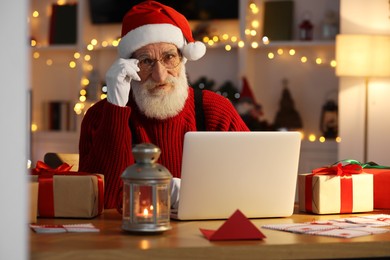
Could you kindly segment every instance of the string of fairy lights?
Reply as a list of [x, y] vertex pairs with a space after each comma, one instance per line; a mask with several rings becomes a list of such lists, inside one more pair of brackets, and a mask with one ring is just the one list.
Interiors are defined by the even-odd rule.
[[[216, 35], [203, 36], [202, 40], [209, 49], [216, 48], [224, 48], [225, 52], [229, 52], [236, 48], [245, 48], [266, 50], [264, 52], [268, 61], [275, 61], [280, 57], [288, 56], [294, 58], [301, 64], [310, 63], [320, 66], [324, 66], [336, 67], [336, 62], [334, 58], [330, 58], [317, 56], [313, 57], [304, 53], [304, 48], [287, 47], [290, 45], [288, 42], [278, 43], [271, 42], [267, 36], [261, 35], [261, 24], [260, 19], [262, 10], [259, 4], [259, 0], [249, 1], [246, 12], [246, 27], [244, 31], [244, 37], [242, 38], [238, 35], [233, 35], [228, 32], [223, 32]], [[80, 82], [80, 88], [78, 100], [75, 104], [73, 110], [78, 115], [84, 114], [93, 103], [88, 101], [88, 93], [87, 86], [91, 83], [89, 76], [94, 69], [93, 62], [95, 55], [98, 55], [95, 50], [115, 50], [119, 43], [120, 39], [115, 38], [99, 40], [94, 38], [80, 48], [69, 46], [69, 50], [76, 49], [80, 49], [80, 51], [76, 51], [68, 57], [68, 68], [73, 70], [81, 66], [82, 70], [82, 74]], [[30, 43], [32, 47], [32, 57], [35, 62], [43, 62], [48, 67], [56, 65], [56, 52], [52, 52], [52, 56], [42, 60], [41, 52], [51, 49], [46, 40], [38, 40], [32, 37]], [[42, 17], [40, 10], [33, 10], [29, 19], [48, 19], [48, 17]], [[324, 142], [326, 138], [322, 137], [318, 138], [314, 135], [310, 135], [306, 138], [312, 142], [317, 141]], [[102, 99], [106, 98], [106, 89], [103, 85], [99, 98]], [[58, 0], [56, 3], [60, 5], [66, 4], [66, 0]], [[35, 131], [39, 129], [37, 125], [33, 125], [31, 130]], [[305, 44], [298, 44], [298, 47], [304, 47]], [[311, 43], [305, 43], [308, 47]], [[341, 141], [337, 138], [336, 141]]]

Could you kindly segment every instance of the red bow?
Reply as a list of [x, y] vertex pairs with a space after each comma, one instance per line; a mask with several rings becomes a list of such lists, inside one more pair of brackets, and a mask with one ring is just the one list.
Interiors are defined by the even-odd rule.
[[348, 164], [343, 166], [342, 163], [337, 163], [339, 164], [328, 167], [323, 167], [315, 169], [311, 172], [315, 175], [329, 175], [346, 176], [350, 176], [353, 174], [359, 174], [363, 172], [362, 167], [361, 165], [355, 164]]
[[69, 172], [73, 166], [66, 163], [64, 163], [56, 168], [52, 168], [45, 163], [41, 161], [37, 161], [36, 168], [33, 169], [33, 174], [36, 175], [37, 175], [44, 172], [56, 173], [65, 172]]

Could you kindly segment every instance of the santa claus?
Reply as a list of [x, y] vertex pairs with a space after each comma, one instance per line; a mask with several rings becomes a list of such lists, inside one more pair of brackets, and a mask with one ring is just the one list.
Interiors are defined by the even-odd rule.
[[[106, 74], [107, 98], [98, 102], [87, 111], [82, 123], [79, 147], [80, 155], [79, 171], [101, 173], [105, 175], [105, 208], [113, 208], [117, 206], [118, 193], [122, 185], [121, 174], [130, 165], [134, 163], [132, 145], [138, 143], [152, 143], [161, 149], [160, 163], [168, 169], [178, 184], [181, 174], [181, 166], [184, 136], [186, 132], [199, 130], [216, 131], [248, 131], [247, 127], [228, 99], [211, 91], [203, 91], [199, 101], [194, 101], [194, 89], [188, 85], [185, 66], [186, 62], [200, 59], [207, 52], [204, 44], [193, 39], [191, 29], [185, 17], [172, 8], [154, 1], [145, 1], [133, 7], [123, 18], [121, 40], [118, 47], [119, 58], [114, 62]], [[203, 125], [199, 125], [195, 110], [201, 110]]]

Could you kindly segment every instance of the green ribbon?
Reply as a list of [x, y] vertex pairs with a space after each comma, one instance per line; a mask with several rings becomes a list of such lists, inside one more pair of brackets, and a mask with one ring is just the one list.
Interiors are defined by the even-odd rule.
[[342, 162], [341, 163], [357, 164], [359, 165], [363, 168], [372, 169], [390, 169], [390, 166], [386, 166], [378, 165], [378, 164], [374, 162], [360, 163], [359, 161], [351, 159], [347, 159], [339, 161], [335, 164]]

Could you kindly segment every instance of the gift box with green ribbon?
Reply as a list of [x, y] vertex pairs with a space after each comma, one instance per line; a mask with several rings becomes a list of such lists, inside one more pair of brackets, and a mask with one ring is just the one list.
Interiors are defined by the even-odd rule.
[[390, 209], [390, 166], [385, 166], [379, 165], [373, 162], [364, 163], [364, 164], [354, 160], [347, 160], [353, 164], [358, 164], [362, 166], [363, 172], [373, 174], [373, 178], [374, 182], [373, 181], [374, 191], [374, 209]]
[[299, 210], [319, 214], [333, 214], [363, 212], [368, 212], [373, 210], [373, 174], [364, 173], [361, 165], [347, 161], [342, 161], [330, 166], [314, 169], [311, 173], [299, 174], [298, 178], [299, 200]]

